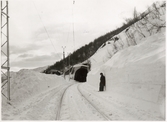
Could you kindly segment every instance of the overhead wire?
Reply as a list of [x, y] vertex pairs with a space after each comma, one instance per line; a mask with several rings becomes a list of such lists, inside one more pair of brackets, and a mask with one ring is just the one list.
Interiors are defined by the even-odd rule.
[[66, 45], [68, 43], [69, 37], [71, 30], [71, 26], [72, 28], [72, 34], [73, 48], [74, 50], [72, 51], [75, 51], [75, 38], [74, 25], [74, 17], [73, 10], [73, 6], [75, 2], [75, 0], [73, 0], [72, 7], [72, 14], [71, 12], [72, 20], [71, 18], [72, 22], [72, 23], [70, 27], [69, 28], [67, 37], [66, 41]]
[[[74, 26], [74, 15], [73, 8], [72, 6], [72, 11], [73, 23], [73, 40], [74, 50], [75, 52], [75, 39]], [[75, 3], [75, 0], [73, 0], [73, 7]]]
[[[56, 53], [57, 51], [53, 43], [47, 30], [43, 22], [41, 17], [35, 4], [34, 1], [32, 1], [35, 8], [40, 19], [46, 33], [48, 37], [49, 41], [50, 41], [52, 46], [55, 51]], [[61, 58], [59, 54], [58, 56]]]
[[[74, 32], [74, 21], [73, 8], [73, 4], [76, 2], [73, 0], [72, 8], [71, 17], [72, 17], [71, 20], [72, 20], [69, 28], [67, 37], [66, 41], [66, 45], [68, 43], [70, 32], [72, 32], [72, 37], [73, 45], [75, 45]], [[71, 28], [72, 26], [72, 30]], [[75, 46], [74, 47], [75, 49]]]
[[[66, 40], [66, 44], [68, 43], [70, 32], [71, 28], [71, 24], [70, 26], [67, 32], [68, 32], [67, 39]], [[65, 45], [65, 46], [66, 46], [67, 45]]]

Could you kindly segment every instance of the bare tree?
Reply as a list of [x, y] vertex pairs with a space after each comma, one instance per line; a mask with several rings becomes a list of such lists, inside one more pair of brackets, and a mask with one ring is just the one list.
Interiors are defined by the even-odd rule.
[[122, 50], [124, 46], [124, 44], [119, 34], [118, 36], [120, 45], [122, 46]]
[[107, 48], [107, 53], [109, 54], [108, 58], [111, 58], [113, 56], [109, 50]]
[[133, 19], [134, 19], [138, 18], [138, 14], [135, 6], [133, 13]]
[[129, 40], [131, 44], [129, 45], [137, 45], [136, 40], [135, 42], [135, 37], [133, 33], [134, 32], [130, 32], [129, 31], [125, 32], [127, 36], [127, 37]]
[[[134, 31], [134, 35], [136, 32], [143, 36], [144, 38], [146, 37], [142, 31], [141, 26], [139, 26], [139, 23], [140, 23], [139, 21], [135, 23], [131, 26], [135, 31]], [[141, 21], [141, 20], [140, 20]]]
[[151, 35], [153, 31], [156, 30], [157, 30], [157, 33], [161, 28], [166, 27], [166, 22], [163, 20], [161, 20], [160, 15], [161, 15], [160, 12], [160, 8], [157, 7], [155, 3], [153, 5], [154, 10], [153, 8], [153, 10], [150, 14], [150, 16], [153, 16], [154, 17], [154, 21], [150, 21], [149, 19], [144, 19], [148, 26], [149, 24], [150, 26], [148, 29], [149, 32], [151, 32]]

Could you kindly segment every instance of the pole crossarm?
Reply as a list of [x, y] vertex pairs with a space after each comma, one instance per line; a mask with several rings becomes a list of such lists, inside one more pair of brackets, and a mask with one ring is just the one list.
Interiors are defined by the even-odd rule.
[[1, 66], [2, 69], [10, 69], [10, 67]]

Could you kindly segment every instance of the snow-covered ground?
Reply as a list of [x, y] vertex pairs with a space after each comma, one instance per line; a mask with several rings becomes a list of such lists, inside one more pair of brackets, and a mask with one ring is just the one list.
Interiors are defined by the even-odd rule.
[[[106, 91], [112, 98], [123, 106], [125, 111], [133, 111], [135, 116], [135, 112], [139, 118], [135, 120], [139, 120], [141, 119], [148, 120], [165, 120], [165, 105], [166, 93], [165, 95], [166, 83], [165, 71], [166, 65], [166, 27], [160, 29], [157, 27], [165, 24], [166, 23], [165, 14], [163, 14], [163, 9], [158, 9], [161, 14], [159, 17], [155, 18], [155, 11], [149, 14], [148, 18], [143, 19], [135, 24], [128, 28], [129, 30], [125, 30], [119, 34], [115, 36], [120, 39], [115, 43], [111, 40], [107, 41], [105, 46], [102, 46], [90, 59], [92, 64], [92, 68], [87, 77], [87, 83], [89, 84], [97, 90], [99, 89], [99, 81], [101, 72], [105, 74], [106, 80]], [[145, 28], [142, 23], [146, 23], [147, 23]], [[139, 113], [142, 111], [144, 113]], [[151, 31], [147, 31], [151, 29]], [[131, 37], [128, 36], [131, 35]]]
[[[115, 43], [111, 40], [107, 41], [105, 46], [103, 46], [90, 58], [91, 62], [91, 70], [88, 74], [86, 83], [81, 83], [71, 80], [69, 81], [60, 76], [38, 73], [41, 71], [29, 70], [23, 69], [16, 73], [12, 72], [11, 75], [11, 105], [6, 103], [6, 98], [2, 97], [2, 120], [127, 120], [165, 120], [165, 102], [166, 96], [165, 91], [166, 87], [165, 70], [166, 65], [165, 42], [166, 33], [165, 32], [166, 27], [159, 28], [154, 27], [149, 33], [144, 26], [141, 30], [135, 31], [135, 30], [138, 25], [132, 25], [128, 31], [128, 35], [134, 34], [135, 43], [131, 38], [127, 36], [127, 32], [124, 31], [116, 36], [120, 39]], [[163, 8], [159, 10], [162, 14], [157, 17], [152, 16], [156, 14], [149, 15], [148, 20], [147, 29], [155, 24], [163, 25], [165, 21], [165, 14]], [[104, 72], [106, 79], [106, 91], [102, 92], [98, 92], [99, 86], [100, 72]], [[6, 87], [2, 90], [5, 94]], [[141, 28], [140, 22], [138, 22]]]
[[[160, 33], [155, 35], [148, 37], [145, 41], [140, 44], [136, 46], [130, 47], [121, 51], [116, 54], [102, 66], [94, 69], [89, 72], [88, 77], [88, 83], [92, 85], [97, 91], [99, 87], [100, 72], [104, 73], [106, 77], [106, 85], [107, 93], [114, 99], [119, 103], [121, 103], [126, 109], [134, 111], [133, 113], [138, 113], [138, 115], [143, 116], [139, 120], [143, 117], [147, 120], [165, 120], [165, 86], [166, 82], [165, 75], [165, 37], [165, 33]], [[140, 110], [146, 113], [144, 115], [140, 114]]]

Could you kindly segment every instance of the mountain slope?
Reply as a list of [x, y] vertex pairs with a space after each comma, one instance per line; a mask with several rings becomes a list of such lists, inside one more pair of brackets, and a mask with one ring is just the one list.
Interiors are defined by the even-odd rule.
[[[148, 16], [147, 20], [142, 20], [135, 24], [141, 25], [137, 29], [136, 26], [138, 25], [134, 25], [129, 28], [129, 33], [128, 37], [126, 30], [116, 36], [120, 39], [115, 43], [110, 40], [103, 46], [90, 58], [91, 62], [92, 68], [87, 77], [87, 83], [94, 87], [98, 92], [99, 87], [100, 77], [100, 73], [103, 72], [106, 78], [106, 88], [107, 92], [111, 95], [113, 99], [127, 106], [137, 108], [141, 111], [145, 111], [149, 112], [153, 116], [155, 116], [163, 120], [165, 119], [165, 87], [166, 81], [165, 77], [166, 57], [165, 51], [166, 37], [165, 28], [164, 24], [166, 21], [164, 12], [159, 8], [160, 15], [155, 19], [155, 10]], [[152, 29], [150, 32], [149, 29], [143, 28], [142, 22], [148, 22], [144, 26]], [[135, 30], [141, 28], [140, 32]], [[128, 42], [135, 42], [135, 43], [128, 44]], [[131, 35], [131, 37], [128, 38], [129, 35]], [[133, 41], [132, 39], [132, 34], [133, 36]], [[145, 36], [141, 35], [144, 34]]]
[[[166, 65], [165, 44], [166, 35], [165, 31], [166, 27], [164, 24], [166, 21], [164, 7], [153, 12], [145, 18], [117, 35], [103, 44], [89, 60], [91, 61], [91, 70], [88, 74], [86, 83], [78, 83], [72, 80], [69, 81], [61, 76], [40, 73], [32, 70], [21, 70], [16, 73], [11, 73], [11, 105], [7, 104], [6, 98], [2, 96], [2, 120], [54, 120], [57, 118], [58, 108], [62, 108], [59, 112], [60, 116], [59, 120], [106, 120], [106, 118], [110, 120], [148, 120], [153, 121], [158, 120], [165, 121], [165, 100], [166, 96], [165, 91], [166, 87], [165, 70]], [[106, 91], [102, 92], [98, 92], [99, 86], [100, 72], [103, 72], [106, 78]], [[5, 94], [6, 90], [6, 86], [2, 90]]]

